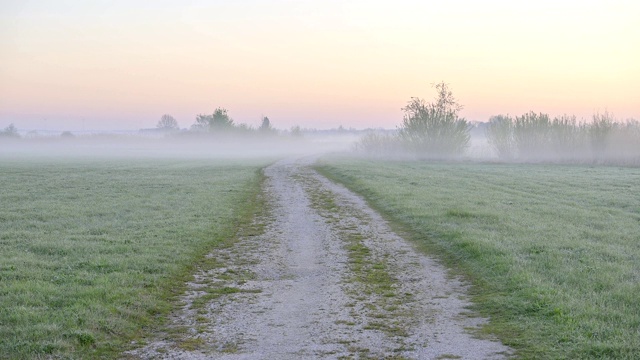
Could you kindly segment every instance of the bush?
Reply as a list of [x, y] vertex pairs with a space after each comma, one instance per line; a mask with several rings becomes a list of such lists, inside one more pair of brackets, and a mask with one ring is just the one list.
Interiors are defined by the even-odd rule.
[[196, 123], [191, 126], [192, 130], [211, 131], [226, 131], [233, 130], [235, 127], [233, 119], [230, 118], [226, 109], [222, 108], [216, 108], [213, 114], [209, 115], [199, 114], [196, 118]]
[[610, 134], [616, 125], [611, 115], [607, 111], [603, 114], [597, 113], [593, 115], [593, 122], [589, 128], [589, 132], [592, 149], [595, 157], [597, 158], [602, 157], [605, 153]]
[[470, 136], [468, 122], [457, 114], [463, 107], [457, 103], [446, 83], [435, 84], [438, 94], [435, 103], [427, 103], [423, 100], [418, 98], [412, 98], [403, 109], [404, 113], [403, 123], [399, 132], [400, 138], [406, 147], [421, 157], [436, 158], [444, 158], [462, 154], [469, 144]]
[[[595, 155], [597, 160], [610, 162], [614, 161], [618, 163], [633, 165], [640, 165], [640, 122], [633, 120], [629, 120], [625, 123], [613, 123], [606, 136], [607, 140], [604, 145], [603, 153]], [[593, 131], [602, 131], [601, 124], [600, 128]]]
[[494, 149], [500, 159], [509, 160], [515, 156], [515, 146], [516, 148], [513, 129], [513, 119], [508, 116], [502, 115], [497, 115], [490, 118], [486, 133], [487, 139], [489, 143]]
[[565, 160], [575, 160], [584, 157], [587, 149], [587, 126], [583, 124], [579, 124], [574, 116], [562, 115], [564, 116], [554, 118], [550, 125], [549, 138], [550, 148], [553, 156], [559, 157]]
[[20, 136], [17, 129], [14, 125], [15, 124], [10, 124], [10, 125], [6, 127], [1, 131], [0, 132], [0, 137], [15, 138], [20, 138]]
[[598, 114], [593, 115], [593, 122], [589, 124], [582, 124], [578, 123], [575, 116], [564, 115], [551, 120], [548, 114], [530, 112], [514, 119], [507, 116], [499, 115], [491, 118], [486, 134], [488, 142], [494, 149], [500, 159], [516, 159], [528, 161], [546, 161], [579, 162], [589, 161], [628, 164], [640, 164], [640, 122], [631, 119], [625, 123], [616, 121], [610, 113]]
[[355, 151], [374, 156], [383, 156], [398, 155], [404, 152], [404, 148], [397, 134], [389, 134], [383, 133], [371, 132], [364, 135], [355, 145]]
[[522, 159], [546, 158], [549, 154], [550, 119], [548, 114], [530, 112], [519, 117], [516, 117], [513, 126], [513, 133], [518, 153], [518, 157]]

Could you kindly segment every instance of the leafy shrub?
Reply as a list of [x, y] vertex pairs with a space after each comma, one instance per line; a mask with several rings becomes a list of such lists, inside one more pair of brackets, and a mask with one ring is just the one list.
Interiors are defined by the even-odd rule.
[[548, 156], [550, 141], [551, 122], [548, 114], [531, 112], [515, 118], [513, 125], [513, 134], [517, 148], [519, 158], [523, 159], [544, 158]]
[[403, 108], [404, 114], [403, 122], [399, 132], [400, 137], [407, 148], [422, 157], [437, 158], [449, 157], [462, 154], [469, 144], [470, 136], [468, 122], [457, 114], [463, 107], [458, 103], [445, 83], [435, 84], [438, 94], [435, 103], [427, 103], [423, 100], [418, 98], [412, 98], [407, 105]]
[[230, 130], [234, 129], [234, 121], [230, 118], [226, 109], [220, 107], [215, 109], [214, 113], [210, 115], [201, 114], [197, 115], [196, 119], [196, 123], [191, 126], [192, 130], [209, 131], [221, 131]]
[[640, 164], [640, 122], [631, 119], [625, 123], [615, 121], [612, 115], [607, 112], [603, 114], [595, 114], [591, 123], [587, 124], [578, 122], [575, 116], [564, 115], [551, 120], [548, 114], [530, 112], [514, 119], [501, 115], [492, 117], [488, 126], [486, 135], [489, 143], [494, 149], [500, 159], [506, 160], [515, 159], [528, 161], [597, 162], [636, 164]]
[[508, 160], [513, 158], [515, 155], [515, 142], [513, 128], [513, 119], [508, 116], [503, 115], [491, 116], [486, 134], [488, 142], [494, 149], [500, 159]]
[[364, 135], [355, 145], [355, 150], [359, 152], [374, 156], [384, 156], [399, 155], [404, 152], [404, 148], [397, 134], [392, 134], [371, 132]]
[[595, 157], [601, 157], [604, 153], [607, 147], [607, 143], [609, 139], [609, 136], [616, 125], [611, 115], [607, 111], [603, 114], [597, 113], [593, 115], [593, 121], [589, 129], [591, 144]]
[[562, 115], [564, 116], [554, 118], [550, 125], [551, 127], [548, 133], [550, 148], [552, 152], [552, 156], [559, 157], [566, 159], [577, 159], [581, 157], [586, 153], [587, 147], [586, 141], [587, 141], [586, 135], [587, 129], [586, 125], [578, 123], [575, 116]]

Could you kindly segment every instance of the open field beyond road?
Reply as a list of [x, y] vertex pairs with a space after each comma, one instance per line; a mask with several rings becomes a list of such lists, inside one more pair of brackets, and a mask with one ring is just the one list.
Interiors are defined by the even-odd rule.
[[188, 160], [67, 160], [2, 160], [0, 165], [0, 358], [42, 358], [53, 355], [87, 358], [100, 356], [113, 357], [127, 341], [137, 338], [143, 330], [157, 323], [170, 309], [173, 295], [184, 292], [185, 282], [197, 264], [206, 261], [203, 256], [229, 237], [238, 223], [250, 217], [252, 199], [259, 190], [260, 176], [258, 169], [267, 163], [254, 161]]
[[637, 359], [640, 355], [640, 222], [640, 168], [538, 165], [444, 164], [337, 159], [327, 159], [318, 170], [361, 194], [427, 252], [438, 255], [442, 260], [468, 277], [474, 285], [472, 293], [476, 309], [492, 318], [486, 330], [498, 334], [505, 344], [516, 348], [520, 356], [537, 359], [552, 358]]

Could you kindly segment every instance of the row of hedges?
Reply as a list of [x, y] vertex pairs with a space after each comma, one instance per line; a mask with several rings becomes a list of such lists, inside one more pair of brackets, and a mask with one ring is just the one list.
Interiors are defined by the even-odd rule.
[[512, 117], [501, 115], [492, 117], [487, 128], [487, 139], [499, 158], [503, 160], [536, 161], [593, 162], [640, 163], [640, 122], [631, 120], [626, 122], [616, 121], [610, 113], [595, 114], [591, 123], [578, 122], [575, 116], [564, 116], [552, 118], [547, 114], [530, 112], [521, 116]]

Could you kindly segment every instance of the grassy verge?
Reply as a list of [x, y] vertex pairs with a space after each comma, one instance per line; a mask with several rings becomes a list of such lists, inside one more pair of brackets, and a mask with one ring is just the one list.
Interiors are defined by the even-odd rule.
[[508, 345], [513, 346], [523, 358], [617, 358], [636, 358], [640, 347], [640, 303], [636, 300], [640, 290], [640, 168], [536, 165], [441, 164], [333, 159], [318, 168], [321, 172], [364, 196], [427, 252], [435, 254], [454, 269], [466, 274], [472, 283], [476, 309], [492, 318], [486, 330], [496, 334]]
[[0, 163], [0, 296], [0, 358], [32, 358], [52, 356], [66, 358], [115, 358], [129, 342], [160, 323], [178, 294], [184, 290], [184, 282], [207, 253], [233, 236], [237, 223], [246, 221], [253, 210], [252, 199], [258, 194], [261, 176], [258, 170], [265, 162], [206, 160], [79, 160], [19, 161], [3, 159]]

